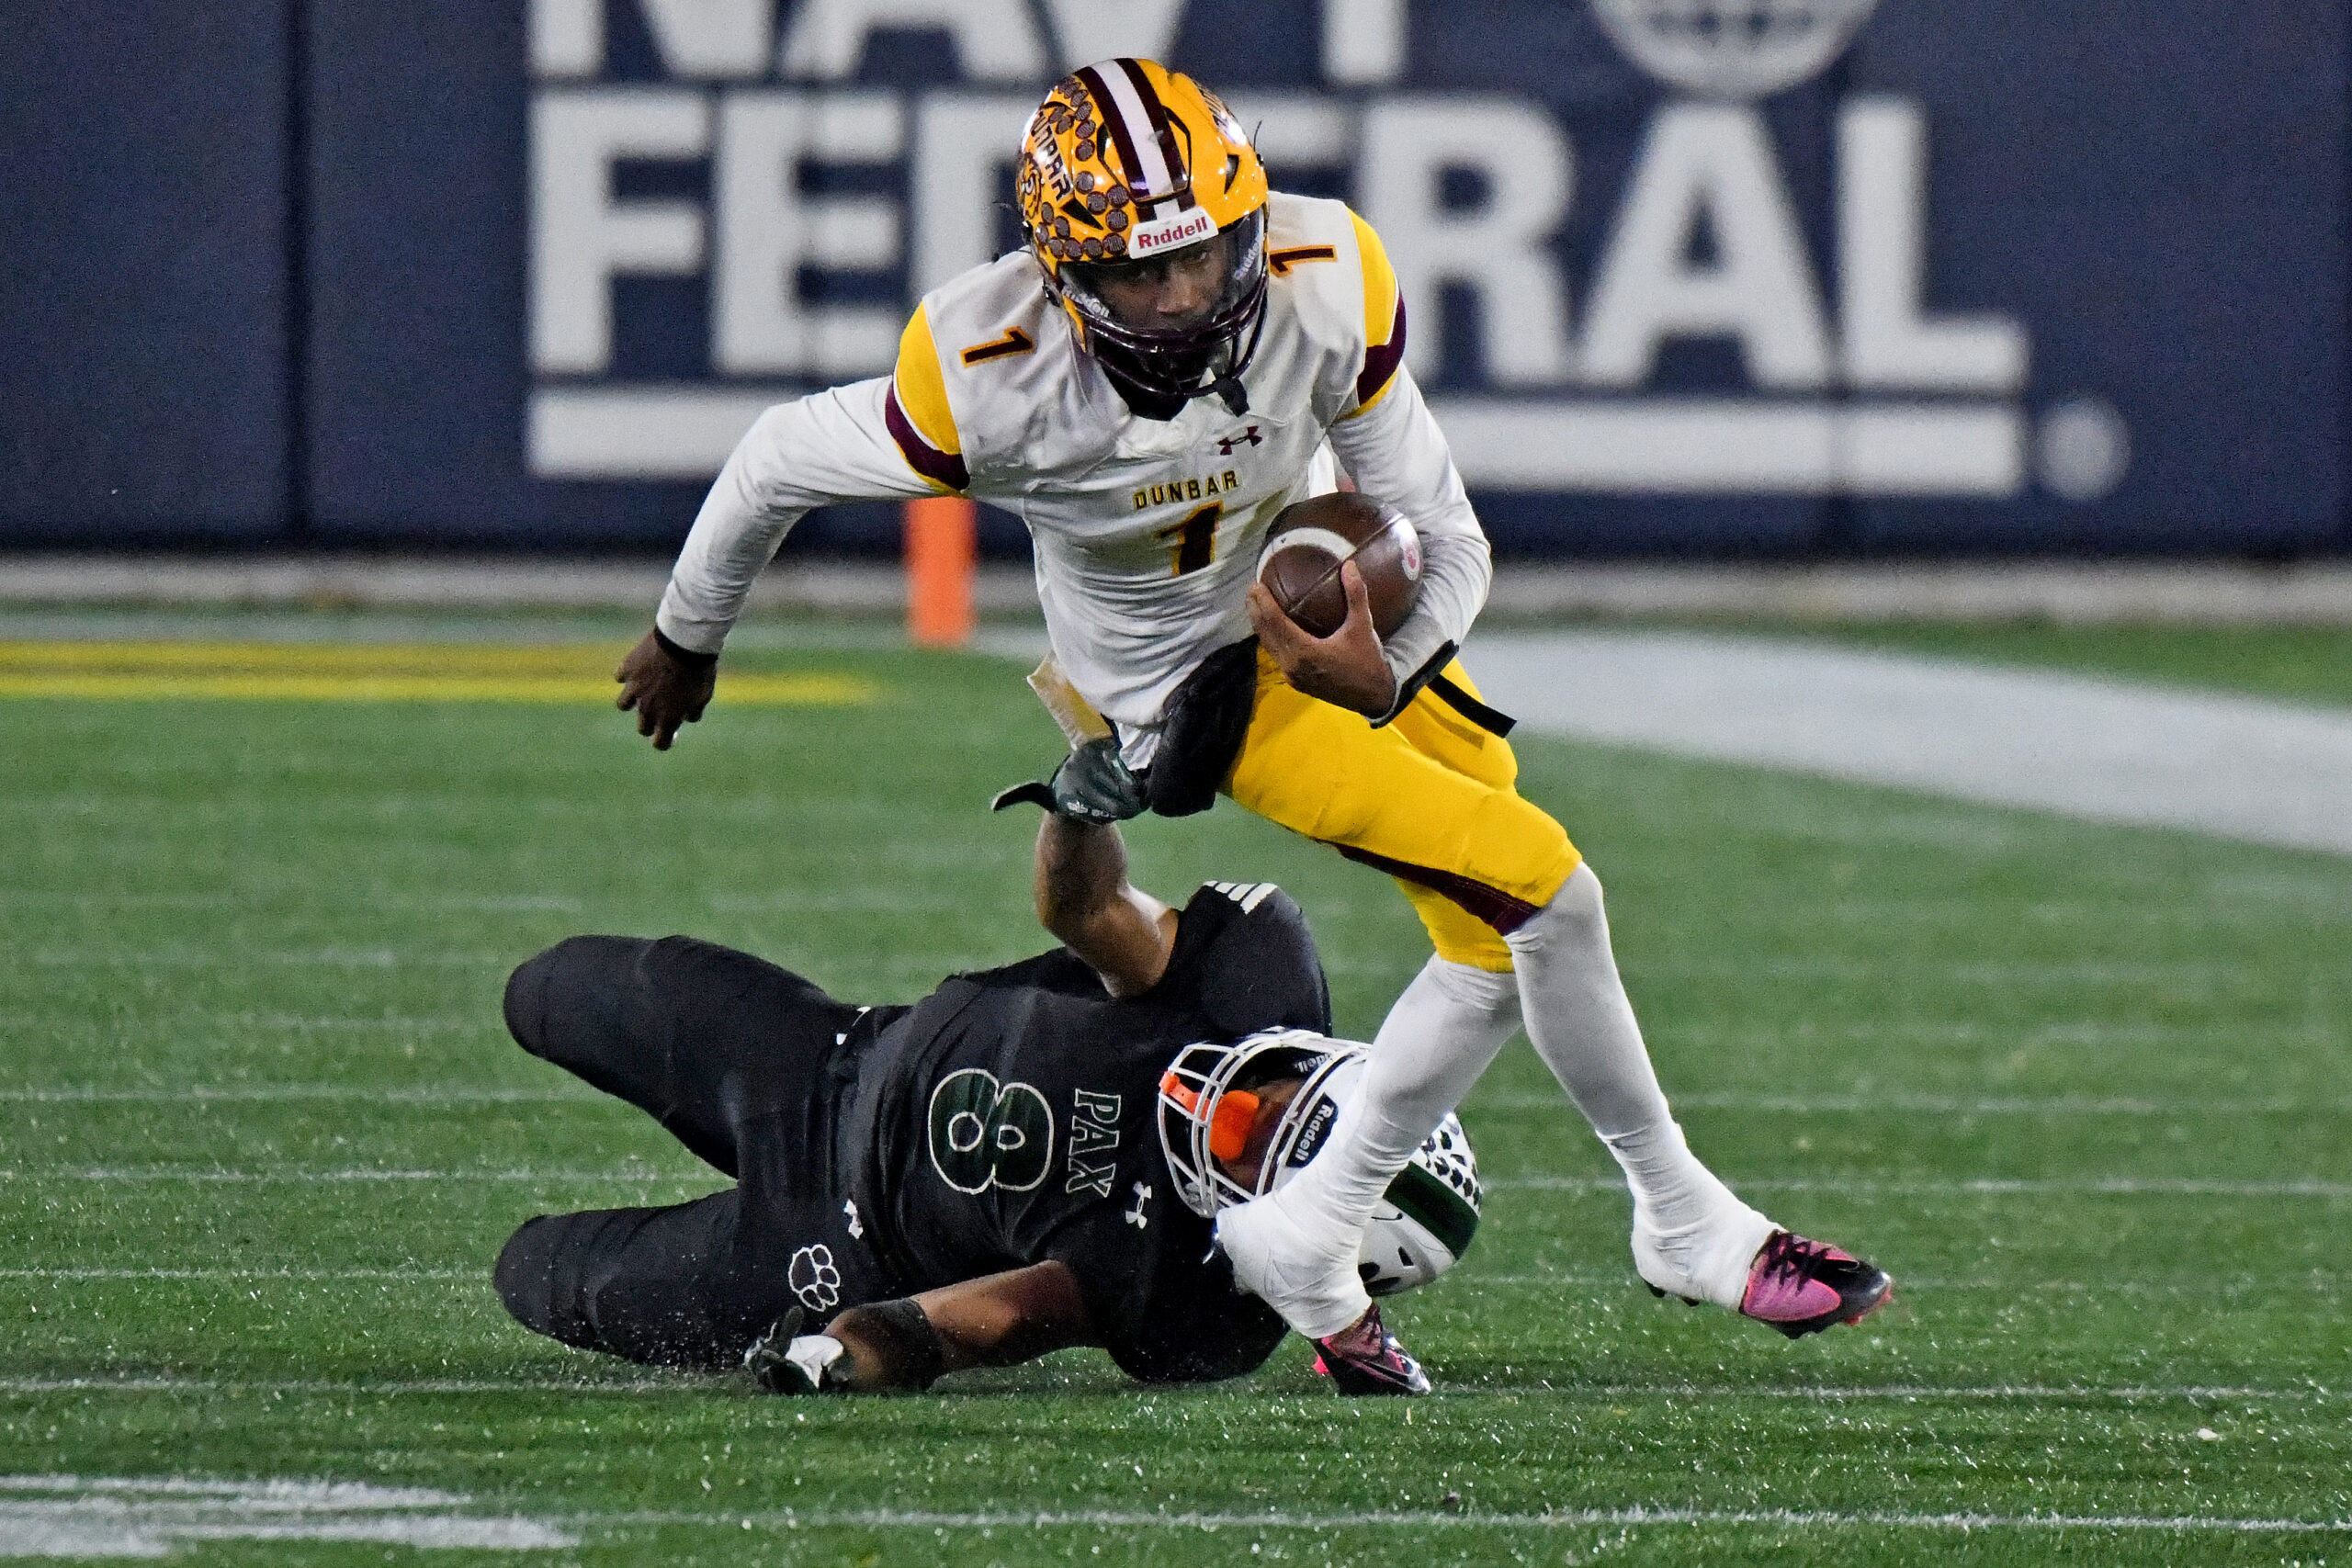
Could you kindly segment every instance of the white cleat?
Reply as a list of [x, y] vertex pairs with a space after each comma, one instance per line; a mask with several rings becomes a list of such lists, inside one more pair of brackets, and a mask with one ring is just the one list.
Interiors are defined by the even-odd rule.
[[1735, 1200], [1699, 1223], [1669, 1230], [1656, 1229], [1637, 1207], [1631, 1246], [1638, 1274], [1656, 1294], [1679, 1296], [1693, 1304], [1704, 1301], [1738, 1313], [1748, 1287], [1751, 1267], [1763, 1245], [1779, 1228], [1758, 1212]]
[[1214, 1232], [1215, 1244], [1231, 1263], [1237, 1286], [1268, 1303], [1298, 1334], [1315, 1340], [1335, 1336], [1361, 1320], [1372, 1303], [1358, 1272], [1362, 1232], [1306, 1224], [1281, 1204], [1279, 1193], [1226, 1208], [1218, 1213]]

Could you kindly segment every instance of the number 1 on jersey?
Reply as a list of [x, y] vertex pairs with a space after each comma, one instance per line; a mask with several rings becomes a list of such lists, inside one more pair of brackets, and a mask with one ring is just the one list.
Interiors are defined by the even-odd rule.
[[1211, 502], [1193, 511], [1181, 521], [1157, 530], [1157, 536], [1170, 542], [1172, 563], [1172, 575], [1182, 576], [1207, 567], [1213, 559], [1216, 526], [1222, 516], [1222, 502]]

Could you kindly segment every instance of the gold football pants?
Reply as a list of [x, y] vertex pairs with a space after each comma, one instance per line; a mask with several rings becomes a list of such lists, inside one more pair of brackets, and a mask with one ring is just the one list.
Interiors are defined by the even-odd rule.
[[[1394, 875], [1426, 927], [1440, 956], [1497, 973], [1513, 967], [1505, 935], [1551, 900], [1582, 858], [1557, 822], [1515, 793], [1516, 759], [1508, 744], [1426, 688], [1391, 724], [1375, 729], [1363, 716], [1297, 693], [1261, 649], [1253, 716], [1225, 791], [1238, 803], [1266, 818]], [[1445, 679], [1476, 696], [1471, 681], [1457, 660], [1446, 666]]]

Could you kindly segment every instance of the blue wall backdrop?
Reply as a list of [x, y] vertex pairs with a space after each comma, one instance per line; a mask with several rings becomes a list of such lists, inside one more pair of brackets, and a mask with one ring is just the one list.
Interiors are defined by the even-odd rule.
[[283, 0], [165, 0], [134, 8], [41, 4], [11, 7], [0, 50], [0, 540], [255, 537], [283, 528], [291, 510], [288, 54], [290, 17]]
[[[1155, 53], [1220, 88], [1257, 133], [1279, 186], [1351, 198], [1383, 232], [1414, 305], [1415, 364], [1500, 547], [1571, 555], [2013, 551], [2290, 553], [2352, 545], [2347, 515], [2346, 14], [2322, 0], [2094, 0], [2053, 10], [1956, 0], [151, 0], [131, 17], [46, 1], [16, 8], [0, 49], [0, 544], [209, 542], [664, 547], [683, 535], [707, 479], [763, 402], [888, 367], [898, 323], [924, 288], [1009, 244], [1009, 162], [1027, 106], [1069, 67], [1112, 52]], [[876, 507], [810, 519], [808, 544], [887, 548], [895, 514]]]

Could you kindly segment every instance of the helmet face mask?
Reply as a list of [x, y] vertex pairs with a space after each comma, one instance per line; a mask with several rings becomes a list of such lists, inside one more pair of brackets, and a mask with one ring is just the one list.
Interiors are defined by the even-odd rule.
[[[1055, 86], [1024, 130], [1016, 189], [1025, 239], [1051, 295], [1067, 311], [1081, 343], [1114, 377], [1151, 396], [1182, 400], [1216, 391], [1238, 412], [1248, 406], [1240, 384], [1262, 329], [1266, 270], [1264, 220], [1268, 182], [1255, 151], [1224, 104], [1189, 78], [1151, 62], [1122, 58], [1084, 67]], [[1168, 313], [1125, 309], [1168, 274], [1156, 261], [1198, 270], [1205, 260], [1207, 272], [1194, 278], [1201, 307]]]
[[[1186, 1047], [1164, 1075], [1159, 1096], [1160, 1138], [1180, 1201], [1202, 1217], [1213, 1217], [1216, 1210], [1270, 1192], [1293, 1157], [1301, 1165], [1316, 1151], [1336, 1116], [1338, 1102], [1318, 1092], [1340, 1068], [1361, 1065], [1360, 1049], [1309, 1032], [1280, 1030], [1262, 1032], [1232, 1045], [1204, 1043]], [[1242, 1153], [1242, 1145], [1225, 1143], [1220, 1134], [1232, 1133], [1229, 1100], [1244, 1097], [1254, 1112], [1257, 1087], [1285, 1078], [1298, 1083], [1263, 1146], [1255, 1181], [1245, 1186], [1227, 1166]]]
[[[1182, 1051], [1162, 1079], [1159, 1099], [1159, 1136], [1179, 1199], [1196, 1213], [1212, 1219], [1218, 1209], [1268, 1194], [1296, 1176], [1327, 1143], [1345, 1103], [1359, 1090], [1366, 1059], [1364, 1046], [1303, 1031], [1277, 1029], [1230, 1044], [1199, 1043]], [[1458, 1120], [1450, 1113], [1390, 1183], [1361, 1244], [1359, 1270], [1370, 1293], [1383, 1296], [1427, 1283], [1444, 1272], [1466, 1249], [1478, 1224], [1483, 1197], [1474, 1153]], [[1269, 1131], [1259, 1115], [1260, 1089], [1274, 1082], [1296, 1085]], [[1237, 1123], [1257, 1122], [1245, 1146]], [[1244, 1151], [1261, 1156], [1252, 1170]]]
[[[1262, 327], [1266, 278], [1263, 209], [1250, 211], [1234, 226], [1160, 257], [1065, 265], [1058, 282], [1067, 306], [1084, 321], [1088, 337], [1097, 352], [1117, 373], [1153, 396], [1188, 398], [1216, 389], [1216, 382], [1246, 370]], [[1171, 292], [1169, 274], [1178, 274], [1203, 304], [1193, 311], [1162, 317], [1153, 308]]]

